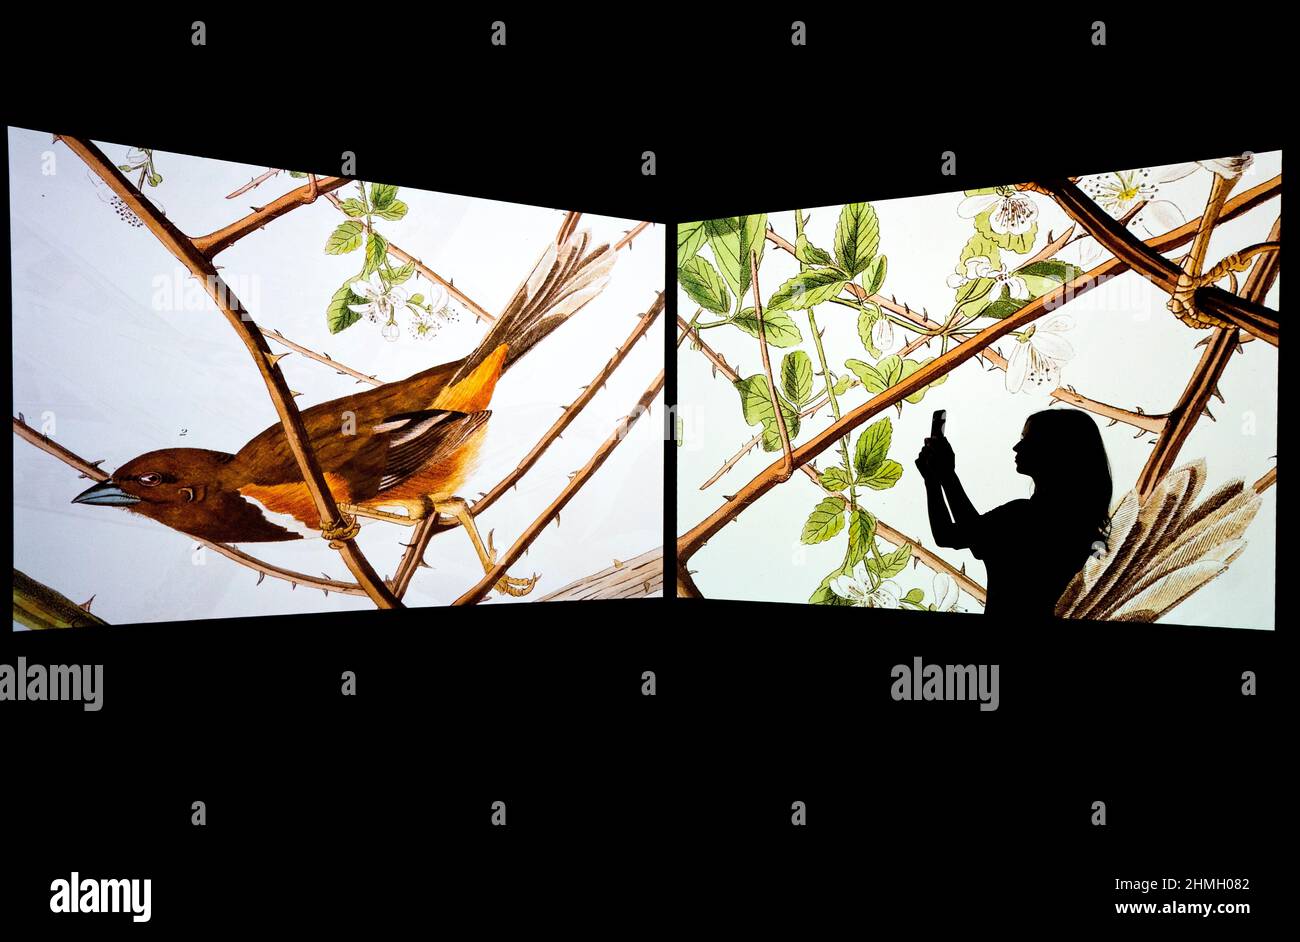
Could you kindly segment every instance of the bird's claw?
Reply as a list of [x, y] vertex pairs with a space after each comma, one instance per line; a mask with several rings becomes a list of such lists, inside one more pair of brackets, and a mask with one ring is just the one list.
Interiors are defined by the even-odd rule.
[[495, 590], [514, 597], [522, 597], [530, 594], [540, 578], [540, 574], [535, 573], [532, 577], [520, 579], [504, 575], [495, 585]]
[[330, 541], [331, 548], [340, 548], [343, 542], [353, 538], [360, 532], [360, 525], [356, 517], [350, 516], [340, 511], [341, 519], [330, 524], [323, 525], [321, 529], [322, 538]]

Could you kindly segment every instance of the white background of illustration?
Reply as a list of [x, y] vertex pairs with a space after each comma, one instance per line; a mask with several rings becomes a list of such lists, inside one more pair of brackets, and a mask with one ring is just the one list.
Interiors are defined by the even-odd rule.
[[[174, 445], [234, 451], [277, 419], [265, 388], [243, 344], [209, 301], [193, 309], [155, 310], [156, 276], [174, 277], [197, 298], [195, 284], [147, 229], [129, 227], [100, 199], [82, 161], [48, 134], [10, 128], [8, 132], [13, 286], [13, 409], [39, 430], [44, 412], [56, 414], [56, 441], [110, 471], [139, 453]], [[14, 437], [14, 566], [79, 602], [95, 594], [94, 611], [112, 623], [372, 609], [369, 599], [306, 589], [269, 577], [257, 588], [257, 574], [208, 550], [204, 566], [193, 565], [193, 539], [123, 510], [69, 503], [88, 483], [59, 460]], [[345, 216], [323, 199], [290, 212], [218, 256], [223, 275], [260, 324], [380, 380], [395, 380], [468, 353], [490, 326], [467, 313], [430, 341], [403, 336], [392, 344], [367, 320], [331, 336], [324, 311], [334, 290], [360, 269], [361, 253], [326, 255], [325, 238]], [[664, 228], [651, 225], [622, 253], [604, 292], [513, 367], [498, 384], [479, 468], [463, 488], [468, 499], [488, 490], [520, 460], [621, 344], [663, 285]], [[510, 571], [515, 575], [543, 574], [529, 600], [662, 544], [662, 396], [588, 483]], [[500, 311], [561, 226], [562, 211], [401, 188], [397, 196], [411, 206], [406, 218], [378, 229], [493, 313]], [[517, 485], [478, 519], [502, 552], [537, 517], [629, 411], [663, 365], [662, 316], [593, 400]], [[227, 195], [267, 168], [158, 152], [154, 161], [164, 183], [150, 192], [184, 233], [196, 235], [214, 231], [304, 182], [282, 175], [231, 201]], [[411, 606], [445, 605], [481, 579], [482, 569], [466, 535], [456, 529], [435, 536], [405, 600]], [[352, 581], [343, 561], [321, 540], [241, 545], [260, 559], [298, 571]], [[295, 353], [280, 363], [301, 409], [358, 390], [353, 380]], [[358, 542], [381, 576], [394, 572], [411, 530], [368, 522]], [[600, 241], [615, 241], [635, 222], [586, 214], [580, 222]], [[126, 156], [126, 144], [99, 144], [116, 163]], [[429, 285], [418, 275], [403, 287], [429, 295]], [[56, 174], [42, 175], [44, 153], [54, 153]], [[486, 605], [510, 600], [493, 592]]]
[[[932, 409], [948, 409], [947, 431], [966, 490], [980, 512], [1032, 493], [1032, 481], [1014, 472], [1012, 450], [1027, 416], [1052, 402], [1046, 394], [1007, 393], [1003, 374], [971, 359], [899, 416], [894, 408], [891, 456], [905, 467], [901, 481], [889, 491], [865, 491], [864, 507], [985, 584], [985, 566], [966, 550], [939, 549], [930, 535], [923, 483], [913, 463], [928, 433]], [[1207, 334], [1183, 326], [1165, 308], [1168, 296], [1131, 271], [1062, 307], [1076, 319], [1066, 336], [1076, 351], [1061, 380], [1086, 396], [1121, 407], [1162, 414], [1176, 403], [1203, 351], [1193, 345]], [[843, 561], [844, 534], [810, 547], [799, 540], [806, 516], [825, 494], [801, 472], [763, 496], [707, 542], [690, 563], [705, 597], [805, 603], [823, 577]], [[708, 490], [698, 490], [759, 428], [744, 425], [737, 394], [687, 342], [679, 350], [679, 399], [685, 424], [685, 443], [678, 451], [678, 533], [697, 524], [777, 457], [757, 447]], [[1252, 483], [1277, 463], [1278, 350], [1264, 342], [1250, 342], [1232, 360], [1219, 385], [1227, 403], [1212, 399], [1209, 406], [1217, 421], [1201, 420], [1182, 448], [1177, 462], [1206, 457], [1208, 478], [1202, 498], [1234, 476]], [[880, 224], [880, 253], [889, 256], [884, 292], [942, 322], [955, 296], [945, 283], [974, 228], [956, 213], [964, 195], [956, 193], [873, 202]], [[1248, 546], [1226, 573], [1166, 615], [1164, 622], [1268, 629], [1275, 626], [1276, 486], [1265, 493], [1261, 509], [1245, 535]], [[1135, 428], [1098, 419], [1112, 468], [1115, 501], [1132, 488], [1152, 446], [1133, 439]], [[815, 309], [831, 368], [842, 375], [847, 357], [872, 361], [858, 338], [854, 310], [829, 303]], [[1266, 238], [1281, 209], [1275, 198], [1214, 230], [1206, 264]], [[756, 338], [729, 326], [704, 331], [701, 337], [745, 377], [763, 372]], [[1156, 198], [1172, 200], [1189, 220], [1201, 215], [1210, 186], [1210, 172], [1200, 170], [1181, 180], [1161, 186]], [[797, 260], [768, 241], [759, 274], [764, 298], [799, 270]], [[814, 245], [831, 251], [840, 207], [804, 208], [812, 216], [805, 232]], [[1071, 222], [1047, 196], [1033, 194], [1039, 210], [1036, 251]], [[1233, 197], [1281, 172], [1281, 153], [1260, 154], [1233, 191]], [[894, 580], [905, 590], [919, 585], [932, 600], [932, 571], [912, 564]], [[796, 443], [805, 442], [834, 421], [829, 404], [804, 421]], [[793, 243], [795, 231], [793, 210], [768, 215], [777, 232]], [[820, 370], [804, 311], [791, 311], [813, 363]], [[845, 411], [867, 401], [867, 391], [857, 387], [841, 401]], [[688, 320], [697, 306], [678, 285], [679, 309]], [[937, 341], [909, 356], [921, 360], [939, 353]], [[983, 607], [963, 594], [958, 606], [975, 613]], [[1242, 434], [1248, 410], [1254, 412], [1255, 435]], [[1009, 269], [1028, 258], [1003, 249]], [[1278, 309], [1280, 276], [1265, 303]], [[815, 462], [821, 470], [836, 460], [829, 450]], [[1009, 355], [1014, 340], [1006, 337], [994, 347]], [[1058, 257], [1078, 263], [1077, 245]], [[1033, 552], [1034, 533], [1024, 533], [1025, 552]], [[786, 351], [772, 347], [774, 371]]]

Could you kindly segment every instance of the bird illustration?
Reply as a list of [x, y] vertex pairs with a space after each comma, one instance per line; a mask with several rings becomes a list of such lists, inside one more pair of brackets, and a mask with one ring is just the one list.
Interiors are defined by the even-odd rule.
[[1107, 551], [1093, 555], [1068, 586], [1056, 606], [1056, 617], [1141, 622], [1154, 622], [1227, 569], [1246, 547], [1245, 532], [1263, 503], [1259, 494], [1239, 479], [1231, 479], [1199, 503], [1195, 503], [1207, 480], [1206, 461], [1199, 459], [1168, 472], [1144, 503], [1135, 489], [1128, 492], [1113, 510]]
[[[322, 532], [322, 521], [280, 424], [272, 424], [234, 454], [197, 448], [168, 448], [141, 454], [74, 498], [73, 503], [124, 508], [201, 539], [231, 543], [288, 541], [310, 536], [343, 539], [356, 535], [361, 517], [413, 525], [435, 512], [456, 518], [469, 536], [486, 573], [495, 566], [495, 550], [483, 542], [467, 503], [456, 495], [473, 468], [491, 413], [488, 409], [499, 376], [529, 350], [600, 293], [607, 283], [616, 257], [607, 243], [589, 251], [590, 231], [571, 231], [549, 246], [475, 350], [466, 358], [432, 367], [407, 378], [319, 404], [300, 413], [326, 481], [344, 517], [341, 527]], [[514, 597], [529, 594], [539, 577], [517, 579], [506, 575], [495, 586]]]

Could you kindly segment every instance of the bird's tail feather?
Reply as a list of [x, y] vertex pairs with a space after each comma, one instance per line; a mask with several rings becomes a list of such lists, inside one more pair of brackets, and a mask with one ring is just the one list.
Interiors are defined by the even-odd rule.
[[503, 343], [508, 347], [502, 368], [506, 369], [546, 336], [599, 294], [607, 284], [616, 256], [607, 242], [588, 252], [591, 236], [589, 229], [567, 234], [562, 243], [550, 243], [534, 268], [513, 295], [508, 305], [477, 348], [458, 368], [450, 383], [454, 384], [470, 374]]

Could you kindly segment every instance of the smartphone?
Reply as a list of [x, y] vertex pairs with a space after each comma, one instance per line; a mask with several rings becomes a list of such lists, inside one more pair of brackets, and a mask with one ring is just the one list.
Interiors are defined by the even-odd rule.
[[931, 437], [938, 438], [944, 437], [944, 431], [946, 420], [946, 410], [941, 409], [933, 412], [932, 420]]

